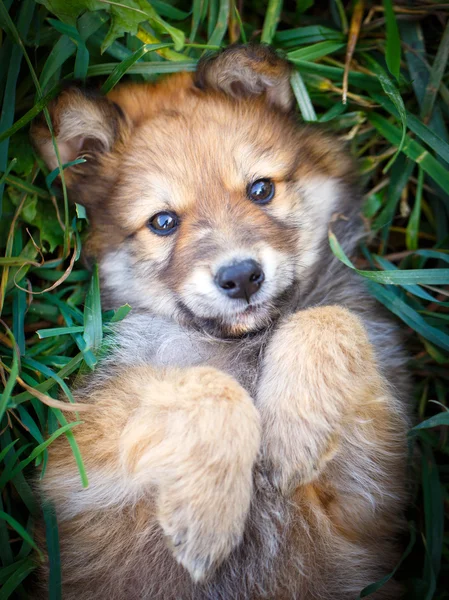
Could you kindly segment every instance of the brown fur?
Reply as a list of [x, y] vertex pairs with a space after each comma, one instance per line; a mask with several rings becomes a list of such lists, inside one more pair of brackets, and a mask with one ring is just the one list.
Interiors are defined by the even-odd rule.
[[[88, 161], [65, 171], [72, 198], [86, 205], [92, 225], [89, 249], [99, 262], [105, 304], [130, 303], [135, 311], [119, 326], [115, 345], [104, 364], [76, 393], [78, 401], [93, 403], [84, 423], [73, 430], [90, 478], [89, 488], [82, 490], [69, 444], [61, 438], [51, 445], [48, 468], [41, 487], [44, 497], [55, 504], [60, 530], [64, 598], [226, 600], [355, 598], [363, 587], [391, 571], [397, 557], [396, 536], [403, 526], [405, 446], [407, 380], [395, 330], [368, 298], [361, 283], [332, 257], [326, 242], [327, 228], [334, 212], [346, 215], [333, 226], [346, 251], [352, 252], [360, 235], [353, 165], [336, 140], [316, 130], [297, 126], [290, 110], [289, 65], [264, 46], [233, 48], [200, 64], [197, 74], [176, 74], [154, 85], [119, 85], [106, 100], [69, 88], [50, 108], [64, 163], [84, 154]], [[245, 302], [221, 296], [212, 280], [220, 265], [249, 256], [262, 264], [267, 278], [248, 309]], [[249, 182], [270, 177], [276, 186], [274, 201], [264, 207], [251, 203], [246, 192]], [[160, 210], [176, 211], [181, 226], [173, 235], [157, 237], [146, 224]], [[55, 165], [45, 125], [34, 124], [33, 141], [51, 167]], [[397, 599], [401, 592], [392, 582], [373, 597]]]

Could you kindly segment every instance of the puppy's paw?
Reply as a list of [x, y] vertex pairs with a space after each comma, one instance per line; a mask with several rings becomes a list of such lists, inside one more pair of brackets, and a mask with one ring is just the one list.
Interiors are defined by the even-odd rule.
[[185, 498], [177, 500], [173, 498], [173, 494], [168, 491], [161, 496], [159, 506], [159, 522], [167, 538], [167, 544], [177, 562], [186, 568], [195, 582], [204, 581], [224, 561], [231, 552], [241, 542], [249, 506], [249, 497], [238, 498], [234, 497], [211, 498], [203, 501], [199, 498]]
[[241, 539], [250, 504], [252, 489], [252, 470], [260, 448], [260, 416], [247, 392], [231, 377], [213, 368], [200, 367], [171, 373], [171, 377], [152, 384], [146, 393], [148, 400], [132, 416], [122, 436], [122, 452], [124, 468], [137, 489], [155, 489], [158, 519], [176, 560], [188, 570], [195, 581], [203, 579], [224, 560]]
[[308, 483], [318, 477], [329, 462], [339, 451], [342, 431], [355, 417], [360, 405], [369, 402], [381, 393], [372, 349], [361, 321], [344, 308], [330, 306], [310, 309], [296, 313], [281, 324], [274, 334], [266, 350], [257, 396], [264, 432], [263, 454], [264, 462], [273, 482], [285, 493], [289, 493], [296, 485]]
[[158, 505], [158, 519], [167, 537], [175, 559], [187, 569], [195, 581], [204, 580], [223, 561], [241, 540], [250, 504], [252, 491], [252, 470], [260, 447], [260, 417], [251, 399], [243, 388], [229, 376], [212, 369], [201, 368], [190, 372], [178, 388], [178, 403], [183, 399], [193, 403], [194, 411], [183, 424], [176, 427], [177, 452], [173, 456], [172, 474], [161, 484]]

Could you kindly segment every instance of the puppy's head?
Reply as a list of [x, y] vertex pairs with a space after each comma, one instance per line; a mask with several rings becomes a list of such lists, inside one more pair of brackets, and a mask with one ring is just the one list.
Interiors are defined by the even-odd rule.
[[[111, 304], [128, 302], [133, 308], [170, 316], [221, 335], [238, 335], [268, 326], [300, 281], [314, 265], [326, 239], [328, 222], [345, 192], [345, 182], [351, 175], [351, 164], [334, 139], [296, 124], [291, 112], [293, 101], [289, 83], [290, 65], [266, 46], [233, 47], [200, 63], [195, 74], [179, 73], [155, 84], [134, 84], [119, 86], [105, 98], [69, 87], [49, 108], [63, 164], [83, 156], [87, 161], [64, 171], [71, 198], [87, 207], [92, 227], [90, 249], [99, 261], [104, 291]], [[44, 123], [38, 121], [32, 129], [33, 142], [51, 169], [58, 165], [50, 135]]]

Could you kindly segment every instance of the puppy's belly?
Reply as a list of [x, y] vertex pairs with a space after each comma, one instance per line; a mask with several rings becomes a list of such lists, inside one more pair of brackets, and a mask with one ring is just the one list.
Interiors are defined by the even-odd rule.
[[214, 367], [231, 375], [252, 395], [256, 389], [258, 358], [263, 341], [261, 337], [257, 337], [239, 340], [228, 340], [215, 338], [194, 330], [184, 328], [172, 320], [157, 316], [138, 314], [131, 314], [115, 327], [114, 343], [108, 356], [104, 362], [104, 368], [112, 370], [123, 366], [150, 365], [157, 368], [186, 368], [201, 365]]
[[[379, 578], [383, 561], [392, 559], [391, 543], [385, 542], [383, 548], [362, 541], [350, 540], [322, 522], [316, 509], [316, 498], [311, 500], [309, 491], [300, 489], [293, 499], [284, 498], [273, 489], [262, 473], [257, 471], [254, 497], [243, 541], [206, 583], [194, 584], [188, 574], [174, 559], [167, 547], [155, 516], [146, 502], [136, 506], [131, 510], [107, 510], [100, 513], [86, 514], [60, 527], [63, 570], [63, 599], [68, 600], [95, 598], [100, 600], [214, 600], [353, 600], [364, 586]], [[386, 599], [399, 598], [396, 592], [386, 589], [380, 597]], [[96, 550], [90, 535], [101, 542]], [[95, 531], [86, 526], [95, 523]], [[345, 573], [344, 581], [339, 577]]]

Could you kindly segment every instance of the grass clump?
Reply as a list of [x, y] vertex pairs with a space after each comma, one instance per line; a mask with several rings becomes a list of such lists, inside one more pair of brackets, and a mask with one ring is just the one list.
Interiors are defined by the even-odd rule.
[[[72, 431], [78, 422], [68, 424], [58, 402], [73, 401], [67, 381], [81, 370], [94, 370], [105, 326], [127, 314], [128, 307], [106, 314], [101, 311], [97, 270], [90, 273], [79, 259], [86, 220], [82, 206], [69, 207], [65, 191], [56, 199], [51, 185], [56, 173], [48, 173], [31, 149], [27, 131], [32, 118], [43, 111], [64, 78], [97, 78], [106, 93], [123, 77], [149, 81], [165, 73], [193, 69], [202, 52], [239, 42], [263, 40], [282, 50], [296, 67], [291, 80], [302, 120], [321, 123], [347, 141], [354, 156], [358, 158], [365, 191], [364, 217], [371, 236], [359, 259], [344, 256], [336, 239], [330, 236], [331, 249], [349, 266], [368, 279], [371, 293], [403, 322], [415, 381], [414, 394], [418, 423], [410, 433], [410, 445], [419, 444], [421, 458], [414, 477], [419, 481], [409, 514], [410, 538], [397, 574], [407, 587], [407, 598], [421, 600], [449, 598], [443, 582], [449, 579], [449, 539], [443, 518], [449, 490], [448, 445], [449, 273], [449, 139], [448, 132], [449, 98], [447, 62], [449, 54], [449, 9], [435, 0], [354, 2], [301, 0], [295, 2], [224, 0], [123, 0], [116, 4], [105, 0], [4, 0], [0, 7], [0, 94], [3, 104], [0, 120], [0, 266], [2, 270], [0, 288], [0, 421], [0, 570], [1, 600], [14, 597], [26, 598], [24, 583], [35, 568], [41, 552], [33, 538], [33, 525], [40, 511], [28, 480], [37, 467], [45, 474], [48, 445], [59, 435], [68, 436], [84, 485], [88, 479]], [[57, 526], [50, 511], [44, 512], [51, 569], [50, 598], [60, 598]], [[363, 598], [382, 585], [380, 581], [362, 593]]]

